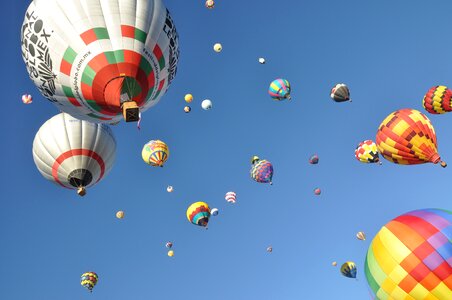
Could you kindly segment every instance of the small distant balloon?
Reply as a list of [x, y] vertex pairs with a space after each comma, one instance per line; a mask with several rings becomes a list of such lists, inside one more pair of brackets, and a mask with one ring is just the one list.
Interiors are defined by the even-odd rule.
[[332, 261], [332, 266], [335, 266], [333, 267], [337, 266], [337, 262], [335, 260], [333, 263]]
[[184, 98], [185, 102], [190, 103], [193, 101], [193, 97], [192, 94], [186, 94]]
[[229, 203], [236, 203], [236, 193], [231, 191], [232, 192], [227, 192], [225, 196], [225, 200]]
[[354, 262], [348, 261], [350, 262], [346, 262], [341, 266], [340, 271], [345, 277], [352, 278], [356, 278], [357, 270], [356, 266]]
[[319, 158], [317, 154], [316, 154], [314, 155], [313, 155], [310, 157], [309, 162], [311, 164], [318, 164], [319, 160]]
[[169, 257], [173, 257], [174, 255], [174, 251], [173, 250], [169, 250], [167, 254]]
[[145, 163], [151, 166], [156, 167], [163, 167], [169, 156], [169, 149], [166, 143], [160, 140], [151, 140], [143, 146], [142, 153], [142, 158]]
[[266, 62], [267, 61], [263, 58], [261, 56], [258, 60], [260, 64], [265, 64]]
[[184, 108], [184, 112], [187, 113], [189, 113], [191, 111], [191, 107], [189, 106], [185, 106]]
[[268, 247], [267, 248], [267, 252], [271, 253], [273, 250], [274, 249], [270, 246]]
[[124, 217], [124, 211], [118, 211], [116, 214], [116, 218], [121, 219], [125, 218]]
[[171, 249], [173, 245], [174, 244], [170, 241], [169, 240], [166, 244], [166, 247], [169, 249]]
[[320, 188], [316, 188], [315, 190], [314, 188], [314, 194], [316, 195], [320, 195], [321, 193], [321, 189]]
[[285, 79], [281, 78], [278, 78], [273, 81], [270, 84], [268, 91], [269, 95], [275, 100], [279, 101], [287, 99], [287, 100], [291, 100], [291, 94], [290, 96], [291, 91], [291, 87], [289, 82]]
[[349, 101], [351, 102], [349, 89], [346, 84], [340, 83], [342, 84], [337, 84], [331, 89], [330, 96], [335, 102], [340, 102]]
[[32, 96], [28, 94], [24, 94], [23, 96], [22, 94], [22, 102], [25, 104], [31, 104], [32, 102]]
[[167, 192], [169, 193], [173, 192], [174, 188], [172, 186], [168, 186], [167, 188]]
[[252, 179], [257, 182], [262, 183], [268, 183], [272, 185], [273, 170], [273, 166], [270, 162], [266, 160], [262, 160], [257, 156], [253, 156], [251, 160], [252, 165], [251, 167], [250, 174]]
[[218, 53], [222, 51], [222, 45], [219, 43], [215, 43], [213, 47], [214, 51]]
[[357, 233], [356, 236], [358, 240], [363, 240], [363, 242], [366, 238], [365, 233], [361, 231]]
[[215, 4], [214, 1], [215, 0], [207, 0], [205, 3], [206, 8], [211, 9], [213, 9]]
[[83, 273], [81, 276], [80, 284], [91, 292], [98, 281], [98, 275], [94, 272], [90, 271], [90, 272]]
[[213, 208], [211, 211], [211, 215], [216, 216], [218, 215], [219, 211], [217, 208]]
[[204, 110], [210, 110], [212, 108], [212, 104], [211, 100], [207, 99], [206, 99], [204, 100], [203, 100], [201, 105]]

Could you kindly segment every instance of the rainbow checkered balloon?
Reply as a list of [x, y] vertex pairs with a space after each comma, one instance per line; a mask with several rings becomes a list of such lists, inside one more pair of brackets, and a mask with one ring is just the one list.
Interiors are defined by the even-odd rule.
[[382, 227], [373, 240], [368, 250], [365, 263], [365, 272], [368, 283], [374, 294], [376, 300], [441, 300], [452, 299], [452, 212], [438, 209], [423, 209], [406, 213], [394, 219]]

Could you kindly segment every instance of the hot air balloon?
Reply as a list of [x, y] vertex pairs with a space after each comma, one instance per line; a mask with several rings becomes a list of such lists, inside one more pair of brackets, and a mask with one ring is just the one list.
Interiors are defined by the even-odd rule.
[[32, 102], [32, 96], [29, 94], [26, 94], [22, 95], [22, 102], [25, 104], [31, 104]]
[[269, 161], [265, 160], [260, 160], [258, 156], [253, 156], [253, 157], [251, 161], [252, 165], [250, 172], [251, 176], [251, 178], [257, 182], [262, 183], [270, 183], [272, 186], [273, 167], [272, 165]]
[[260, 64], [265, 64], [266, 62], [265, 58], [260, 57], [258, 60]]
[[366, 237], [364, 232], [361, 231], [357, 233], [356, 236], [358, 240], [362, 240], [362, 241], [366, 240]]
[[321, 193], [321, 189], [319, 188], [315, 188], [314, 191], [315, 196], [316, 195], [320, 195]]
[[349, 101], [351, 102], [350, 98], [350, 94], [349, 89], [346, 84], [340, 83], [342, 84], [337, 84], [331, 89], [330, 96], [335, 102], [340, 102]]
[[384, 119], [379, 128], [376, 137], [376, 142], [378, 150], [384, 158], [394, 163], [407, 165], [416, 164], [420, 164], [430, 162], [436, 164], [439, 162], [442, 167], [446, 167], [448, 165], [441, 160], [437, 150], [437, 145], [435, 131], [430, 121], [425, 115], [414, 109], [402, 109], [392, 113]]
[[207, 203], [203, 202], [195, 202], [188, 207], [186, 214], [189, 221], [193, 224], [207, 228], [208, 223], [211, 213], [210, 209]]
[[426, 111], [432, 114], [443, 114], [452, 111], [452, 90], [451, 90], [445, 86], [434, 86], [426, 93], [423, 99], [423, 105]]
[[124, 217], [124, 212], [123, 211], [119, 211], [116, 213], [116, 217], [119, 219], [123, 219]]
[[341, 266], [340, 271], [345, 277], [352, 278], [356, 278], [357, 270], [356, 266], [354, 262], [348, 261], [350, 262], [346, 262]]
[[161, 0], [111, 0], [107, 1], [91, 0], [54, 0], [42, 1], [36, 0], [31, 2], [26, 12], [21, 31], [22, 55], [30, 77], [42, 94], [57, 106], [60, 110], [80, 119], [98, 123], [110, 123], [124, 118], [127, 122], [138, 121], [140, 111], [143, 112], [156, 104], [165, 93], [176, 74], [179, 55], [178, 36], [173, 20]]
[[213, 47], [214, 51], [218, 53], [222, 51], [222, 45], [219, 43], [215, 43]]
[[271, 82], [268, 92], [273, 99], [276, 100], [280, 101], [285, 99], [290, 100], [291, 100], [291, 88], [289, 83], [286, 79], [278, 78]]
[[190, 103], [193, 101], [193, 96], [190, 94], [186, 94], [184, 98], [185, 102]]
[[355, 150], [355, 158], [359, 161], [365, 163], [377, 163], [381, 164], [378, 151], [377, 146], [372, 140], [365, 140], [358, 145]]
[[211, 9], [213, 9], [215, 4], [214, 1], [215, 0], [207, 0], [205, 3], [206, 8]]
[[169, 257], [173, 257], [174, 255], [174, 251], [173, 250], [169, 250], [167, 254]]
[[81, 285], [87, 289], [91, 292], [98, 281], [98, 275], [94, 272], [86, 272], [81, 275], [81, 282], [80, 280]]
[[316, 154], [314, 155], [313, 155], [310, 157], [309, 162], [311, 164], [318, 164], [319, 160], [319, 158], [317, 154]]
[[227, 192], [225, 196], [225, 200], [229, 203], [236, 203], [236, 193], [234, 192]]
[[33, 142], [33, 159], [40, 173], [47, 179], [63, 187], [71, 189], [76, 189], [78, 194], [82, 197], [86, 192], [86, 188], [95, 184], [101, 180], [111, 169], [115, 160], [116, 148], [116, 142], [112, 132], [108, 125], [93, 123], [76, 119], [65, 113], [60, 113], [44, 123], [37, 132]]
[[143, 161], [152, 166], [157, 167], [155, 166], [163, 167], [164, 163], [166, 162], [169, 156], [169, 151], [168, 147], [163, 141], [159, 140], [152, 140], [145, 144], [142, 150], [142, 155]]
[[337, 266], [337, 262], [335, 260], [333, 263], [332, 261], [332, 266], [335, 266], [333, 267]]
[[210, 110], [212, 107], [212, 101], [208, 99], [206, 99], [202, 101], [201, 105], [204, 110]]
[[267, 252], [271, 253], [273, 250], [274, 249], [270, 246], [268, 247], [267, 248]]
[[187, 113], [189, 113], [191, 111], [191, 107], [189, 106], [185, 106], [184, 108], [184, 112]]
[[382, 300], [401, 299], [414, 299], [419, 300], [436, 299], [441, 300], [452, 299], [452, 211], [437, 209], [422, 209], [409, 212], [397, 217], [383, 226], [372, 241], [367, 252], [364, 269], [368, 284], [376, 299]]
[[173, 243], [169, 241], [166, 243], [166, 247], [169, 249], [171, 249], [173, 245]]
[[167, 192], [169, 193], [173, 192], [174, 188], [172, 186], [168, 186], [167, 188]]
[[220, 211], [216, 208], [213, 208], [211, 211], [211, 215], [213, 216], [217, 216], [219, 212]]

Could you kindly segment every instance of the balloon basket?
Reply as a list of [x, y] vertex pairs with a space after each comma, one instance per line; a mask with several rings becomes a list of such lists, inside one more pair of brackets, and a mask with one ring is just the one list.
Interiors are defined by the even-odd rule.
[[77, 190], [77, 194], [80, 196], [82, 196], [82, 197], [86, 195], [86, 189], [83, 187], [79, 187]]
[[134, 101], [128, 101], [123, 103], [123, 116], [126, 122], [137, 122], [139, 119], [139, 108], [136, 102]]

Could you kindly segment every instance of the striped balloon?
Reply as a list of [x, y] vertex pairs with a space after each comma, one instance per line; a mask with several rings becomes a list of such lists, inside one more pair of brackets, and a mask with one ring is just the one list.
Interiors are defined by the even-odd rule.
[[348, 261], [350, 262], [346, 262], [341, 266], [340, 271], [345, 277], [352, 278], [356, 278], [357, 273], [357, 269], [355, 264], [356, 263]]
[[276, 100], [280, 101], [286, 99], [290, 100], [291, 99], [290, 92], [291, 92], [291, 88], [289, 83], [286, 79], [278, 78], [271, 82], [268, 92], [273, 99]]
[[229, 203], [236, 203], [236, 193], [234, 192], [227, 192], [225, 196], [225, 200]]
[[437, 144], [435, 131], [430, 121], [425, 115], [418, 111], [413, 109], [402, 109], [392, 113], [384, 119], [379, 128], [376, 137], [376, 142], [378, 150], [384, 158], [394, 163], [407, 165], [414, 164], [420, 164], [430, 162], [436, 164], [441, 161], [441, 166], [445, 167], [447, 164], [441, 160], [437, 150]]
[[319, 158], [317, 154], [315, 154], [311, 156], [309, 160], [309, 163], [312, 164], [318, 164], [319, 160]]
[[452, 111], [452, 91], [445, 86], [434, 86], [427, 92], [423, 99], [423, 105], [426, 111], [432, 114], [443, 114]]
[[164, 164], [167, 160], [169, 156], [169, 151], [168, 147], [163, 141], [159, 140], [152, 140], [145, 144], [142, 150], [142, 157], [144, 161], [148, 164], [152, 166], [158, 166], [163, 167]]
[[377, 146], [372, 140], [365, 140], [358, 145], [355, 150], [355, 158], [359, 161], [365, 163], [375, 163], [380, 162], [379, 157]]
[[270, 161], [257, 159], [258, 160], [255, 160], [251, 168], [250, 175], [251, 173], [251, 178], [257, 182], [262, 183], [268, 183], [272, 184], [273, 168], [272, 164], [269, 162]]
[[400, 300], [405, 299], [428, 300], [441, 300], [452, 299], [452, 212], [438, 209], [423, 209], [406, 213], [394, 219], [381, 228], [373, 240], [368, 250], [365, 262], [365, 272], [368, 284], [378, 300]]
[[337, 84], [331, 89], [330, 96], [335, 102], [339, 102], [350, 101], [351, 103], [350, 97], [350, 93], [349, 89], [346, 84], [340, 83], [342, 84]]
[[92, 292], [92, 290], [97, 283], [98, 281], [98, 275], [94, 272], [87, 272], [81, 275], [81, 285], [86, 288], [91, 292]]
[[193, 224], [204, 227], [207, 227], [209, 219], [211, 214], [210, 209], [207, 203], [203, 202], [195, 202], [189, 206], [186, 212], [187, 217], [189, 221]]

